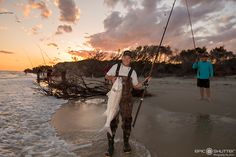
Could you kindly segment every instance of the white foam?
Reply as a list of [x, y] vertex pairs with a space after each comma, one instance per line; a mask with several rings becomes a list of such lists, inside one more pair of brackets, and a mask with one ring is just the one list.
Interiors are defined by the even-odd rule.
[[100, 104], [105, 102], [105, 99], [101, 98], [95, 98], [91, 99], [85, 100], [85, 103], [90, 104]]
[[55, 131], [49, 123], [51, 116], [62, 104], [66, 102], [65, 100], [57, 99], [53, 97], [47, 97], [42, 95], [35, 90], [36, 86], [32, 83], [35, 78], [31, 75], [26, 77], [23, 73], [17, 74], [18, 73], [8, 74], [6, 71], [0, 78], [8, 77], [12, 79], [0, 79], [0, 147], [0, 157], [27, 156], [27, 157], [34, 156], [67, 156], [71, 157], [76, 156], [73, 152], [72, 154], [69, 149], [70, 145], [65, 142], [64, 140], [60, 140], [56, 135]]

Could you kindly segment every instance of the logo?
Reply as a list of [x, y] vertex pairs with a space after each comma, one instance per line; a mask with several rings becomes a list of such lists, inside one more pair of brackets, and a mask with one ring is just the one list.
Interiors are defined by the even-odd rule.
[[195, 148], [194, 153], [199, 154], [206, 154], [208, 156], [225, 157], [236, 157], [236, 150], [234, 149], [215, 149], [208, 147], [210, 148], [202, 149], [196, 149]]
[[211, 148], [207, 148], [206, 151], [207, 156], [208, 155], [212, 155], [213, 153], [213, 149]]

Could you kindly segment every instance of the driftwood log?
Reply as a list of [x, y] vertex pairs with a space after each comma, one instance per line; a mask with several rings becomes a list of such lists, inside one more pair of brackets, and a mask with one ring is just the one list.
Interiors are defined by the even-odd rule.
[[[68, 99], [81, 98], [86, 99], [84, 98], [99, 96], [105, 96], [110, 89], [112, 85], [109, 83], [105, 82], [105, 80], [102, 80], [98, 78], [90, 78], [79, 75], [74, 74], [74, 75], [75, 76], [66, 78], [64, 73], [62, 73], [61, 77], [53, 77], [49, 79], [47, 78], [40, 78], [39, 85], [40, 89], [45, 95], [54, 96], [58, 98]], [[135, 97], [139, 97], [143, 94], [143, 90], [133, 90], [131, 94]], [[145, 96], [151, 96], [151, 94], [147, 92]]]
[[58, 98], [70, 99], [71, 98], [85, 98], [97, 96], [105, 96], [109, 90], [110, 87], [102, 81], [100, 81], [96, 79], [90, 79], [86, 81], [81, 75], [80, 77], [80, 82], [78, 83], [73, 82], [68, 80], [69, 81], [62, 81], [58, 82], [58, 81], [51, 80], [51, 82], [45, 81], [45, 79], [40, 81], [39, 85], [41, 90], [44, 94], [54, 96]]

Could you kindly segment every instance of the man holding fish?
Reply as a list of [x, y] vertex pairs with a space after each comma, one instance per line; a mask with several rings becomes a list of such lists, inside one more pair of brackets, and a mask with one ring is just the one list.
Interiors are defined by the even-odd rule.
[[[122, 63], [118, 63], [112, 66], [110, 70], [107, 73], [105, 77], [108, 80], [112, 81], [113, 85], [111, 90], [108, 94], [108, 100], [107, 109], [105, 113], [107, 116], [107, 121], [105, 125], [107, 129], [108, 147], [108, 149], [104, 156], [110, 157], [113, 155], [114, 151], [114, 139], [117, 127], [118, 127], [119, 119], [119, 115], [121, 115], [122, 120], [122, 124], [124, 143], [123, 151], [126, 153], [130, 153], [131, 151], [131, 147], [129, 143], [129, 139], [131, 131], [132, 115], [133, 102], [132, 101], [132, 96], [131, 92], [133, 88], [140, 89], [143, 87], [143, 83], [150, 80], [150, 77], [148, 77], [142, 82], [138, 82], [137, 74], [135, 70], [131, 67], [130, 66], [132, 59], [132, 52], [127, 50], [123, 52], [122, 61]], [[119, 89], [119, 85], [121, 86]]]

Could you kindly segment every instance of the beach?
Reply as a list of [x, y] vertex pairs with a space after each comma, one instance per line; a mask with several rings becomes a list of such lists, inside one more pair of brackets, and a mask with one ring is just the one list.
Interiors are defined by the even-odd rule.
[[[178, 78], [174, 77], [156, 78], [152, 79], [149, 86], [148, 91], [153, 96], [145, 98], [135, 127], [132, 130], [130, 143], [133, 150], [131, 154], [125, 155], [122, 150], [123, 149], [122, 130], [119, 125], [115, 139], [115, 152], [114, 157], [171, 157], [180, 156], [184, 157], [201, 156], [207, 156], [206, 153], [199, 152], [210, 148], [217, 151], [225, 149], [229, 149], [234, 152], [230, 154], [235, 156], [236, 140], [236, 115], [235, 102], [236, 82], [235, 76], [222, 78], [214, 78], [211, 83], [212, 91], [212, 102], [199, 100], [199, 92], [196, 86], [196, 79], [192, 78]], [[86, 99], [68, 100], [58, 99], [54, 97], [45, 95], [35, 81], [37, 76], [30, 74], [26, 75], [21, 72], [8, 72], [0, 71], [0, 78], [0, 157], [49, 157], [53, 156], [62, 157], [98, 157], [103, 156], [107, 146], [106, 132], [100, 131], [105, 123], [105, 117], [102, 115], [106, 108], [106, 97], [102, 96]], [[134, 98], [135, 102], [134, 106], [133, 115], [135, 114], [137, 108], [138, 98]]]
[[[205, 150], [210, 147], [217, 156], [216, 150], [228, 149], [232, 149], [231, 155], [236, 156], [236, 105], [236, 101], [235, 97], [236, 89], [236, 76], [231, 77], [215, 78], [211, 81], [212, 99], [212, 103], [205, 100], [200, 100], [199, 90], [196, 86], [196, 79], [191, 77], [181, 78], [171, 77], [152, 79], [148, 91], [154, 96], [145, 98], [135, 127], [132, 130], [130, 143], [133, 150], [130, 155], [125, 155], [122, 151], [123, 144], [122, 139], [122, 130], [119, 126], [115, 139], [115, 157], [125, 156], [130, 157], [144, 157], [148, 156], [157, 157], [174, 157], [179, 156], [183, 157], [202, 156], [207, 156]], [[97, 98], [81, 101], [70, 101], [62, 105], [52, 116], [51, 123], [56, 130], [58, 137], [73, 145], [73, 153], [85, 157], [103, 156], [107, 146], [106, 134], [103, 132], [99, 132], [105, 122], [105, 117], [102, 115], [106, 108], [105, 97], [97, 97]], [[133, 116], [137, 110], [138, 99], [135, 97]], [[219, 155], [226, 155], [217, 153]]]

